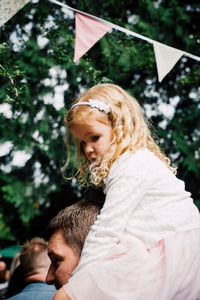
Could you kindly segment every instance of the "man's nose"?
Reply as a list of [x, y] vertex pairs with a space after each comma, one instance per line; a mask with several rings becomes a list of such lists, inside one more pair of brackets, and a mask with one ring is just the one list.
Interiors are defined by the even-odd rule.
[[46, 280], [45, 280], [48, 285], [50, 285], [54, 284], [54, 272], [52, 270], [51, 266], [50, 266], [47, 273], [46, 278]]

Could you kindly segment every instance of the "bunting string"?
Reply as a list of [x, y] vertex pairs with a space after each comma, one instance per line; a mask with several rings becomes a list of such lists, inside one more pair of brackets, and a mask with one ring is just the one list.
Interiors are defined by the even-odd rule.
[[[200, 57], [173, 47], [166, 45], [142, 35], [110, 22], [95, 16], [71, 7], [56, 0], [49, 0], [49, 1], [62, 7], [68, 10], [75, 12], [75, 41], [74, 58], [74, 62], [76, 62], [97, 42], [106, 34], [114, 29], [123, 32], [128, 35], [141, 39], [152, 44], [155, 56], [157, 70], [158, 74], [158, 79], [160, 83], [167, 74], [168, 74], [178, 61], [183, 55], [195, 60], [200, 61]], [[29, 0], [0, 0], [0, 26], [7, 22], [11, 17], [17, 13], [19, 9], [23, 8], [24, 5], [31, 1]]]
[[[151, 39], [147, 37], [134, 32], [122, 27], [110, 22], [92, 15], [79, 10], [71, 7], [56, 0], [48, 0], [51, 2], [58, 5], [68, 9], [70, 10], [81, 14], [92, 18], [101, 22], [115, 29], [125, 33], [128, 35], [134, 36], [141, 39], [146, 41], [152, 44], [157, 41]], [[200, 61], [200, 57], [197, 56], [190, 53], [184, 52], [184, 56], [185, 55], [195, 60]], [[165, 45], [164, 43], [163, 45]], [[174, 49], [176, 49], [175, 47]]]
[[114, 29], [118, 30], [132, 36], [136, 37], [153, 44], [153, 49], [154, 51], [159, 82], [161, 82], [164, 78], [171, 70], [182, 56], [185, 55], [200, 62], [200, 57], [194, 55], [158, 42], [147, 37], [134, 32], [105, 20], [79, 10], [73, 8], [56, 0], [48, 0], [51, 2], [59, 5], [67, 9], [75, 12], [75, 41], [74, 58], [74, 62], [77, 62], [90, 48], [108, 32]]
[[151, 43], [154, 41], [144, 36], [137, 33], [131, 31], [115, 24], [105, 20], [97, 17], [95, 16], [84, 12], [73, 8], [56, 0], [48, 0], [51, 2], [55, 4], [57, 4], [72, 11], [76, 12], [81, 14], [92, 18], [96, 20], [113, 28], [122, 32], [126, 33], [127, 35], [131, 35], [137, 37], [146, 41], [150, 43]]

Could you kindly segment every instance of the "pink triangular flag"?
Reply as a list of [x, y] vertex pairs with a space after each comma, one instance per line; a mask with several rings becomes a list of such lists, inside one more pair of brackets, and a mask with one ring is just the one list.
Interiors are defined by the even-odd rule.
[[82, 14], [76, 12], [75, 23], [76, 32], [75, 39], [74, 62], [77, 62], [91, 47], [109, 31], [111, 30], [111, 27], [105, 24], [100, 21]]
[[161, 43], [154, 41], [153, 40], [153, 44], [156, 61], [159, 82], [161, 82], [163, 79], [171, 70], [178, 61], [184, 54], [184, 52], [175, 48], [171, 47]]

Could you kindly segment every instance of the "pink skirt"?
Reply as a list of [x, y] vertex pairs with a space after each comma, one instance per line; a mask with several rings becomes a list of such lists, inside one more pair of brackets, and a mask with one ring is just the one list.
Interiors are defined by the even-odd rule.
[[200, 229], [196, 229], [190, 231], [179, 233], [175, 233], [158, 242], [155, 247], [148, 249], [137, 239], [131, 239], [131, 241], [120, 243], [112, 249], [105, 259], [91, 264], [75, 274], [70, 280], [69, 283], [64, 286], [67, 293], [73, 300], [173, 300], [195, 300], [200, 298]]

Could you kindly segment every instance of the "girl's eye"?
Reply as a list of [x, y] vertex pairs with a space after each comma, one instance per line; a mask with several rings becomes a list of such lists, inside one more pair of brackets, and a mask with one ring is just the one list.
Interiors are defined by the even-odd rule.
[[92, 139], [93, 142], [97, 141], [99, 138], [99, 136], [93, 136]]

